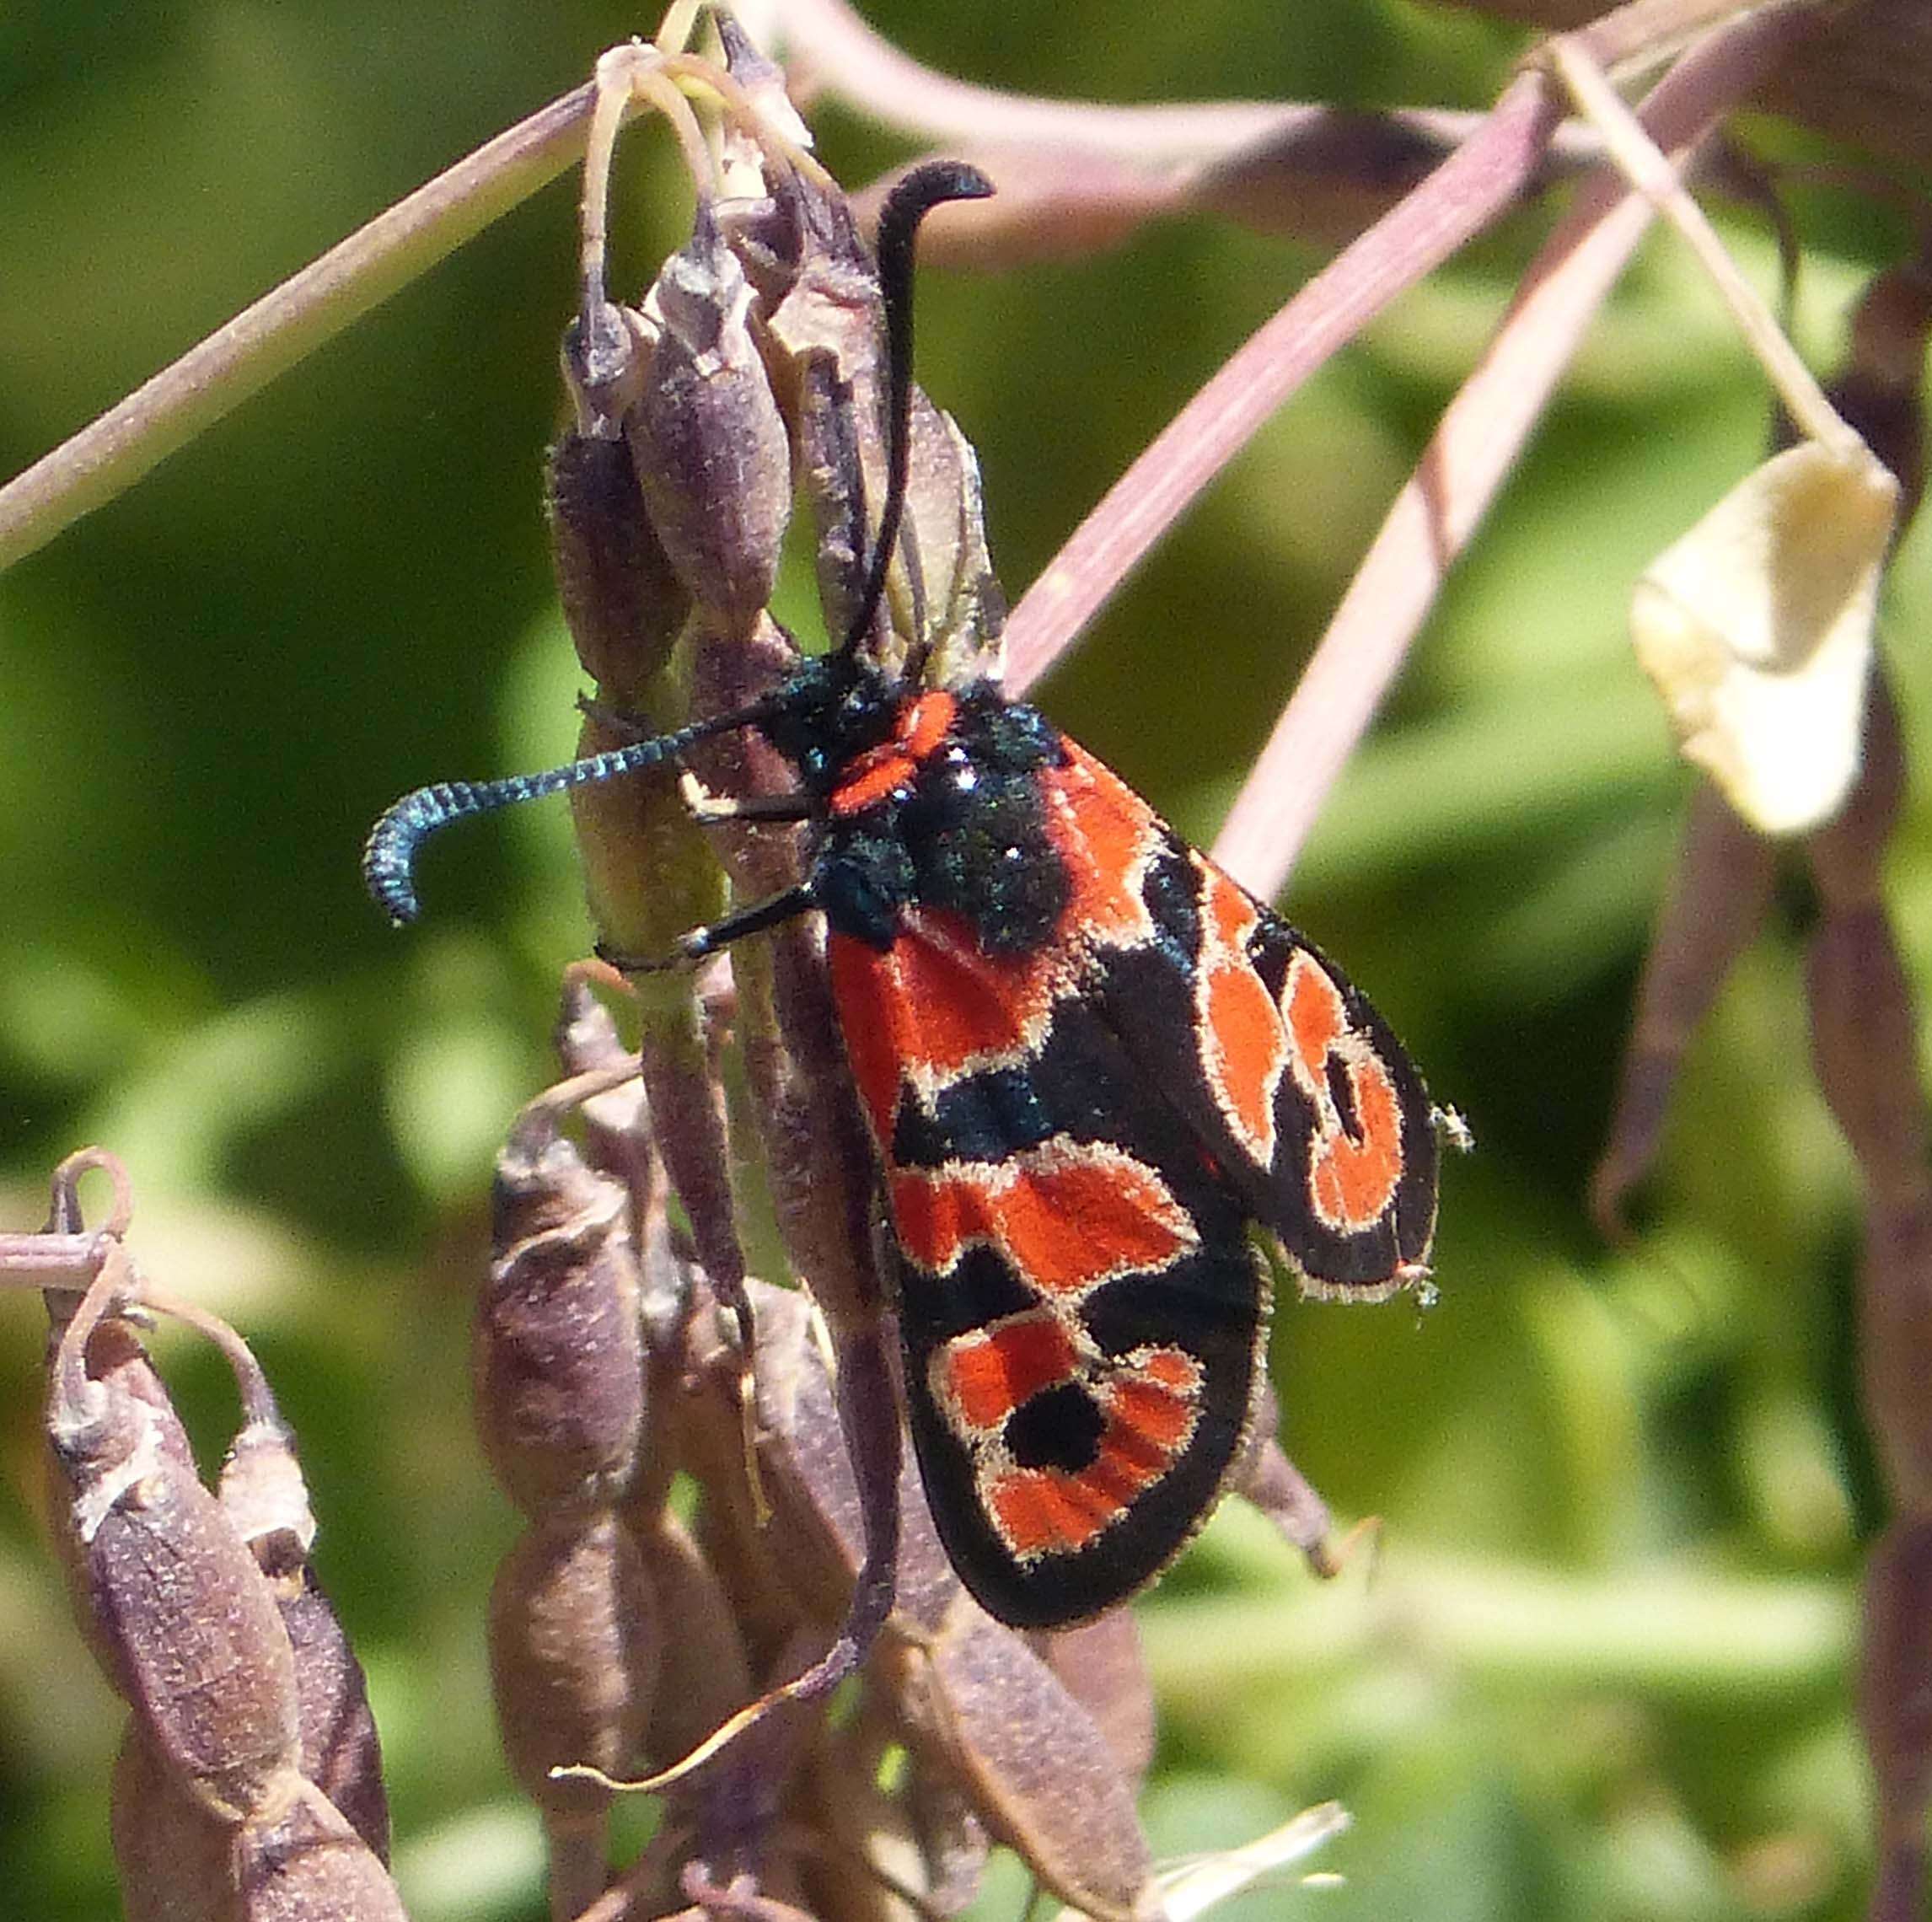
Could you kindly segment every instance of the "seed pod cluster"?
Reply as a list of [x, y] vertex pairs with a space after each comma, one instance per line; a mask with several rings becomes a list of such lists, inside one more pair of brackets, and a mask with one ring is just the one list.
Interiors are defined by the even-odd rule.
[[[231, 1329], [145, 1285], [115, 1233], [85, 1295], [51, 1294], [46, 1425], [52, 1516], [78, 1624], [131, 1715], [112, 1788], [112, 1835], [127, 1914], [133, 1922], [300, 1922], [304, 1917], [380, 1922], [404, 1914], [385, 1866], [389, 1823], [380, 1757], [360, 1668], [307, 1560], [315, 1531], [290, 1435], [254, 1356]], [[129, 1316], [142, 1308], [171, 1313], [216, 1340], [234, 1370], [244, 1418], [214, 1491], [200, 1480], [185, 1433]], [[110, 1161], [91, 1152], [62, 1164], [50, 1232], [77, 1226], [72, 1189], [78, 1173]]]
[[[500, 1717], [513, 1774], [542, 1812], [550, 1850], [552, 1914], [576, 1915], [605, 1892], [609, 1777], [677, 1764], [765, 1690], [807, 1667], [842, 1632], [867, 1553], [866, 1502], [848, 1446], [849, 1408], [862, 1358], [833, 1372], [838, 1349], [803, 1293], [749, 1281], [759, 1340], [749, 1473], [738, 1347], [716, 1295], [668, 1223], [653, 1116], [636, 1081], [614, 1087], [628, 1059], [581, 975], [566, 988], [561, 1053], [571, 1076], [521, 1117], [498, 1168], [498, 1248], [478, 1321], [479, 1420], [496, 1474], [529, 1523], [497, 1576], [490, 1629]], [[1128, 1918], [1146, 1900], [1151, 1864], [1132, 1801], [1151, 1744], [1151, 1700], [1130, 1622], [1034, 1642], [985, 1616], [953, 1575], [908, 1463], [894, 1490], [904, 1517], [895, 1605], [862, 1665], [850, 1712], [828, 1721], [820, 1703], [792, 1703], [764, 1716], [669, 1790], [659, 1835], [604, 1897], [636, 1916], [680, 1914], [700, 1891], [736, 1890], [743, 1913], [862, 1918], [956, 1913], [972, 1898], [991, 1842], [1014, 1847], [1048, 1887], [1096, 1916]], [[890, 1377], [870, 1398], [896, 1424]], [[695, 1506], [669, 1500], [674, 1478], [695, 1493]], [[583, 1117], [577, 1140], [562, 1131], [575, 1103]]]

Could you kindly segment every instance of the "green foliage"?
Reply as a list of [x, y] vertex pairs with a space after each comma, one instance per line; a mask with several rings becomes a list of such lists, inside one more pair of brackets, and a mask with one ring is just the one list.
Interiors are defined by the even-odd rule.
[[[1691, 1059], [1645, 1237], [1607, 1253], [1580, 1214], [1636, 968], [1687, 784], [1622, 636], [1631, 577], [1755, 458], [1763, 395], [1703, 287], [1664, 242], [1628, 284], [1329, 809], [1287, 905], [1384, 1007], [1480, 1147], [1446, 1172], [1435, 1308], [1283, 1306], [1275, 1346], [1288, 1448], [1344, 1516], [1381, 1515], [1385, 1561], [1318, 1589], [1252, 1515], [1227, 1511], [1143, 1611], [1164, 1710], [1150, 1821], [1163, 1851], [1228, 1844], [1312, 1801], [1342, 1798], [1356, 1825], [1324, 1858], [1347, 1891], [1250, 1896], [1240, 1914], [1500, 1919], [1852, 1917], [1868, 1860], [1862, 1769], [1848, 1710], [1859, 1551], [1876, 1500], [1849, 1381], [1853, 1181], [1809, 1078], [1793, 948], [1774, 935], [1746, 962]], [[427, 931], [392, 936], [362, 899], [355, 858], [369, 819], [417, 781], [540, 764], [572, 727], [538, 497], [574, 261], [572, 186], [552, 188], [0, 584], [0, 1170], [8, 1227], [36, 1222], [51, 1163], [96, 1138], [130, 1160], [145, 1265], [256, 1337], [300, 1434], [325, 1529], [319, 1563], [369, 1669], [396, 1802], [401, 1880], [418, 1920], [536, 1914], [537, 1835], [496, 1760], [481, 1650], [481, 1597], [511, 1522], [482, 1474], [464, 1409], [469, 1312], [491, 1148], [513, 1104], [541, 1084], [555, 972], [588, 938], [561, 817], [475, 829], [432, 855]], [[652, 23], [609, 7], [21, 3], [0, 24], [0, 470], [16, 471], [271, 283], [440, 166], [586, 74], [597, 50]], [[1120, 596], [1042, 703], [1198, 836], [1210, 832], [1424, 434], [1505, 298], [1523, 234], [1412, 295], [1296, 402]], [[1017, 593], [1135, 451], [1305, 271], [1295, 251], [1204, 225], [1161, 229], [1104, 258], [981, 282], [933, 274], [923, 292], [920, 377], [979, 447], [996, 556]], [[1147, 100], [1232, 94], [1480, 105], [1511, 51], [1482, 24], [1379, 0], [1275, 5], [916, 8], [899, 0], [872, 19], [930, 64], [1028, 91]], [[0, 1855], [14, 1911], [51, 1921], [110, 1911], [105, 1784], [120, 1717], [72, 1629], [35, 1520], [38, 1311], [22, 1297], [0, 1319]], [[1932, 578], [1922, 540], [1899, 563], [1886, 623], [1910, 738], [1932, 695], [1922, 650]], [[665, 143], [641, 135], [626, 177], [637, 272], [684, 217]], [[1827, 360], [1865, 260], [1835, 258], [1829, 207], [1817, 228], [1804, 336]], [[1903, 826], [1891, 878], [1911, 952], [1932, 941], [1932, 835], [1921, 812]], [[889, 153], [877, 135], [834, 117], [825, 156], [851, 179]]]

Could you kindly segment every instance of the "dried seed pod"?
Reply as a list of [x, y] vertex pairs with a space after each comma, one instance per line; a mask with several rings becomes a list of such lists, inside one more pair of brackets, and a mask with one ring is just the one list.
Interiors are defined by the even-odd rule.
[[[547, 463], [545, 505], [561, 603], [580, 662], [598, 685], [600, 698], [625, 708], [640, 702], [664, 665], [690, 610], [691, 597], [677, 576], [647, 512], [634, 461], [620, 434], [620, 421], [600, 416], [606, 398], [588, 394], [578, 331], [574, 323], [563, 352], [565, 377], [577, 403], [577, 425], [553, 447]], [[625, 325], [618, 341], [637, 365], [629, 384], [641, 390], [650, 345], [640, 327]]]
[[1033, 1645], [1063, 1688], [1091, 1715], [1126, 1780], [1137, 1789], [1144, 1782], [1155, 1751], [1157, 1732], [1153, 1695], [1144, 1659], [1137, 1622], [1130, 1610], [1121, 1608], [1077, 1627], [1035, 1636]]
[[239, 1888], [239, 1922], [408, 1922], [398, 1891], [385, 1868], [319, 1788], [298, 1776], [290, 1777], [286, 1796], [242, 1825], [234, 1844], [235, 1878]]
[[1911, 987], [1882, 903], [1828, 911], [1812, 935], [1806, 968], [1814, 1071], [1875, 1201], [1883, 1205], [1907, 1202], [1926, 1193], [1928, 1138], [1924, 1095], [1917, 1069], [1917, 1021]]
[[1701, 782], [1693, 792], [1681, 845], [1645, 965], [1607, 1145], [1590, 1183], [1591, 1209], [1601, 1231], [1613, 1239], [1623, 1232], [1623, 1203], [1652, 1165], [1683, 1054], [1739, 953], [1756, 933], [1770, 899], [1777, 861], [1774, 846], [1741, 821], [1715, 789]]
[[[109, 1678], [147, 1725], [157, 1749], [217, 1809], [239, 1817], [257, 1804], [270, 1779], [299, 1762], [299, 1724], [292, 1651], [267, 1583], [209, 1493], [180, 1468], [164, 1463], [139, 1477], [83, 1536], [79, 1560], [86, 1584], [81, 1598], [111, 1654]], [[89, 1503], [102, 1477], [99, 1463], [67, 1455], [76, 1509]]]
[[500, 1728], [513, 1776], [541, 1811], [552, 1833], [600, 1832], [610, 1792], [599, 1784], [579, 1779], [552, 1780], [553, 1768], [586, 1763], [618, 1777], [633, 1767], [658, 1683], [664, 1645], [657, 1596], [636, 1545], [613, 1513], [606, 1512], [545, 1518], [531, 1529], [507, 1555], [491, 1591], [489, 1622], [491, 1662]]
[[752, 332], [753, 291], [741, 265], [701, 201], [692, 240], [664, 265], [646, 298], [642, 314], [653, 332], [650, 378], [625, 430], [652, 522], [679, 580], [710, 620], [735, 632], [754, 625], [770, 601], [790, 508], [792, 485], [790, 442]]
[[1044, 1884], [1066, 1902], [1107, 1922], [1131, 1922], [1149, 1894], [1152, 1864], [1126, 1776], [1097, 1725], [1015, 1633], [991, 1619], [962, 1592], [949, 1622], [929, 1646], [930, 1674], [908, 1676], [906, 1700], [923, 1705], [907, 1739], [931, 1765], [950, 1769], [991, 1834], [1014, 1850]]
[[217, 1501], [167, 1443], [173, 1425], [147, 1400], [90, 1377], [85, 1366], [94, 1327], [131, 1280], [123, 1257], [105, 1268], [62, 1337], [49, 1399], [47, 1433], [62, 1500], [59, 1518], [77, 1607], [111, 1682], [143, 1722], [156, 1751], [216, 1812], [239, 1818], [260, 1804], [271, 1780], [295, 1767], [300, 1750], [293, 1653], [267, 1581]]
[[479, 1307], [475, 1356], [477, 1420], [485, 1452], [500, 1484], [529, 1515], [566, 1501], [599, 1507], [617, 1498], [634, 1472], [645, 1423], [644, 1361], [629, 1192], [620, 1182], [588, 1169], [575, 1146], [557, 1132], [559, 1109], [549, 1096], [525, 1109], [499, 1159], [493, 1198], [494, 1261]]
[[330, 1603], [309, 1567], [273, 1576], [271, 1583], [294, 1656], [300, 1731], [300, 1772], [324, 1792], [376, 1858], [386, 1866], [390, 1852], [390, 1822], [378, 1733], [368, 1698], [366, 1678]]
[[1870, 1200], [1860, 1288], [1858, 1323], [1862, 1398], [1868, 1425], [1896, 1506], [1904, 1514], [1932, 1510], [1932, 1399], [1926, 1391], [1932, 1377], [1932, 1195], [1921, 1192], [1904, 1200]]
[[110, 1837], [126, 1922], [239, 1922], [239, 1906], [232, 1861], [238, 1823], [230, 1817], [217, 1813], [159, 1754], [141, 1720], [129, 1718], [115, 1765], [110, 1801]]
[[217, 1498], [268, 1581], [293, 1653], [300, 1736], [299, 1772], [322, 1789], [379, 1860], [388, 1861], [389, 1819], [378, 1734], [368, 1705], [365, 1677], [331, 1605], [308, 1561], [316, 1528], [292, 1439], [251, 1353], [234, 1337], [223, 1342], [236, 1367], [249, 1419], [232, 1445], [221, 1474]]
[[1870, 1913], [1876, 1922], [1906, 1922], [1922, 1915], [1925, 1873], [1925, 1815], [1932, 1794], [1932, 1514], [1924, 1512], [1894, 1523], [1873, 1549], [1865, 1579], [1864, 1646], [1858, 1705], [1878, 1790], [1879, 1889]]
[[625, 1512], [624, 1519], [658, 1601], [660, 1619], [674, 1631], [675, 1684], [658, 1688], [641, 1751], [653, 1765], [665, 1765], [693, 1750], [755, 1694], [750, 1664], [737, 1620], [734, 1601], [681, 1521], [662, 1506], [648, 1517]]

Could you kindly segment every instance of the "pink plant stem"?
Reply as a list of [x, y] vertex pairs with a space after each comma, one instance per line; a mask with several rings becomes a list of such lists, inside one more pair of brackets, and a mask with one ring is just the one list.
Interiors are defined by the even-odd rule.
[[[1365, 560], [1216, 842], [1215, 857], [1264, 899], [1279, 892], [1330, 787], [1360, 739], [1435, 599], [1449, 566], [1480, 521], [1590, 322], [1647, 228], [1655, 210], [1614, 174], [1599, 174], [1542, 250], [1484, 358], [1454, 400]], [[1759, 83], [1815, 21], [1801, 12], [1763, 13], [1712, 37], [1685, 56], [1649, 96], [1641, 117], [1655, 141], [1668, 153], [1692, 147]], [[1429, 193], [1450, 162], [1411, 199]]]
[[1562, 115], [1551, 83], [1543, 74], [1526, 72], [1512, 82], [1480, 128], [1412, 195], [1347, 248], [1240, 348], [1121, 477], [1017, 604], [1007, 628], [1007, 687], [1022, 694], [1079, 633], [1140, 559], [1214, 476], [1300, 384], [1392, 299], [1446, 259], [1512, 201], [1534, 174]]

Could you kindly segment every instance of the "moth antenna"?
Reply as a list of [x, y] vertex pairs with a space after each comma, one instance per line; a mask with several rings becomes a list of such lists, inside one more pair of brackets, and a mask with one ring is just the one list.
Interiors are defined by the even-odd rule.
[[548, 770], [483, 782], [448, 782], [420, 787], [402, 797], [378, 818], [365, 844], [362, 864], [364, 883], [374, 901], [398, 926], [412, 922], [420, 912], [412, 871], [421, 844], [432, 834], [452, 823], [580, 787], [608, 781], [674, 760], [691, 746], [724, 731], [760, 724], [778, 711], [778, 704], [768, 699], [649, 739], [602, 752]]
[[985, 174], [968, 163], [936, 160], [912, 169], [889, 192], [880, 212], [875, 239], [875, 254], [886, 331], [886, 491], [876, 541], [859, 607], [842, 643], [840, 652], [852, 651], [869, 629], [881, 602], [902, 523], [910, 475], [913, 342], [913, 293], [915, 236], [919, 225], [932, 207], [950, 201], [989, 197], [996, 190]]

